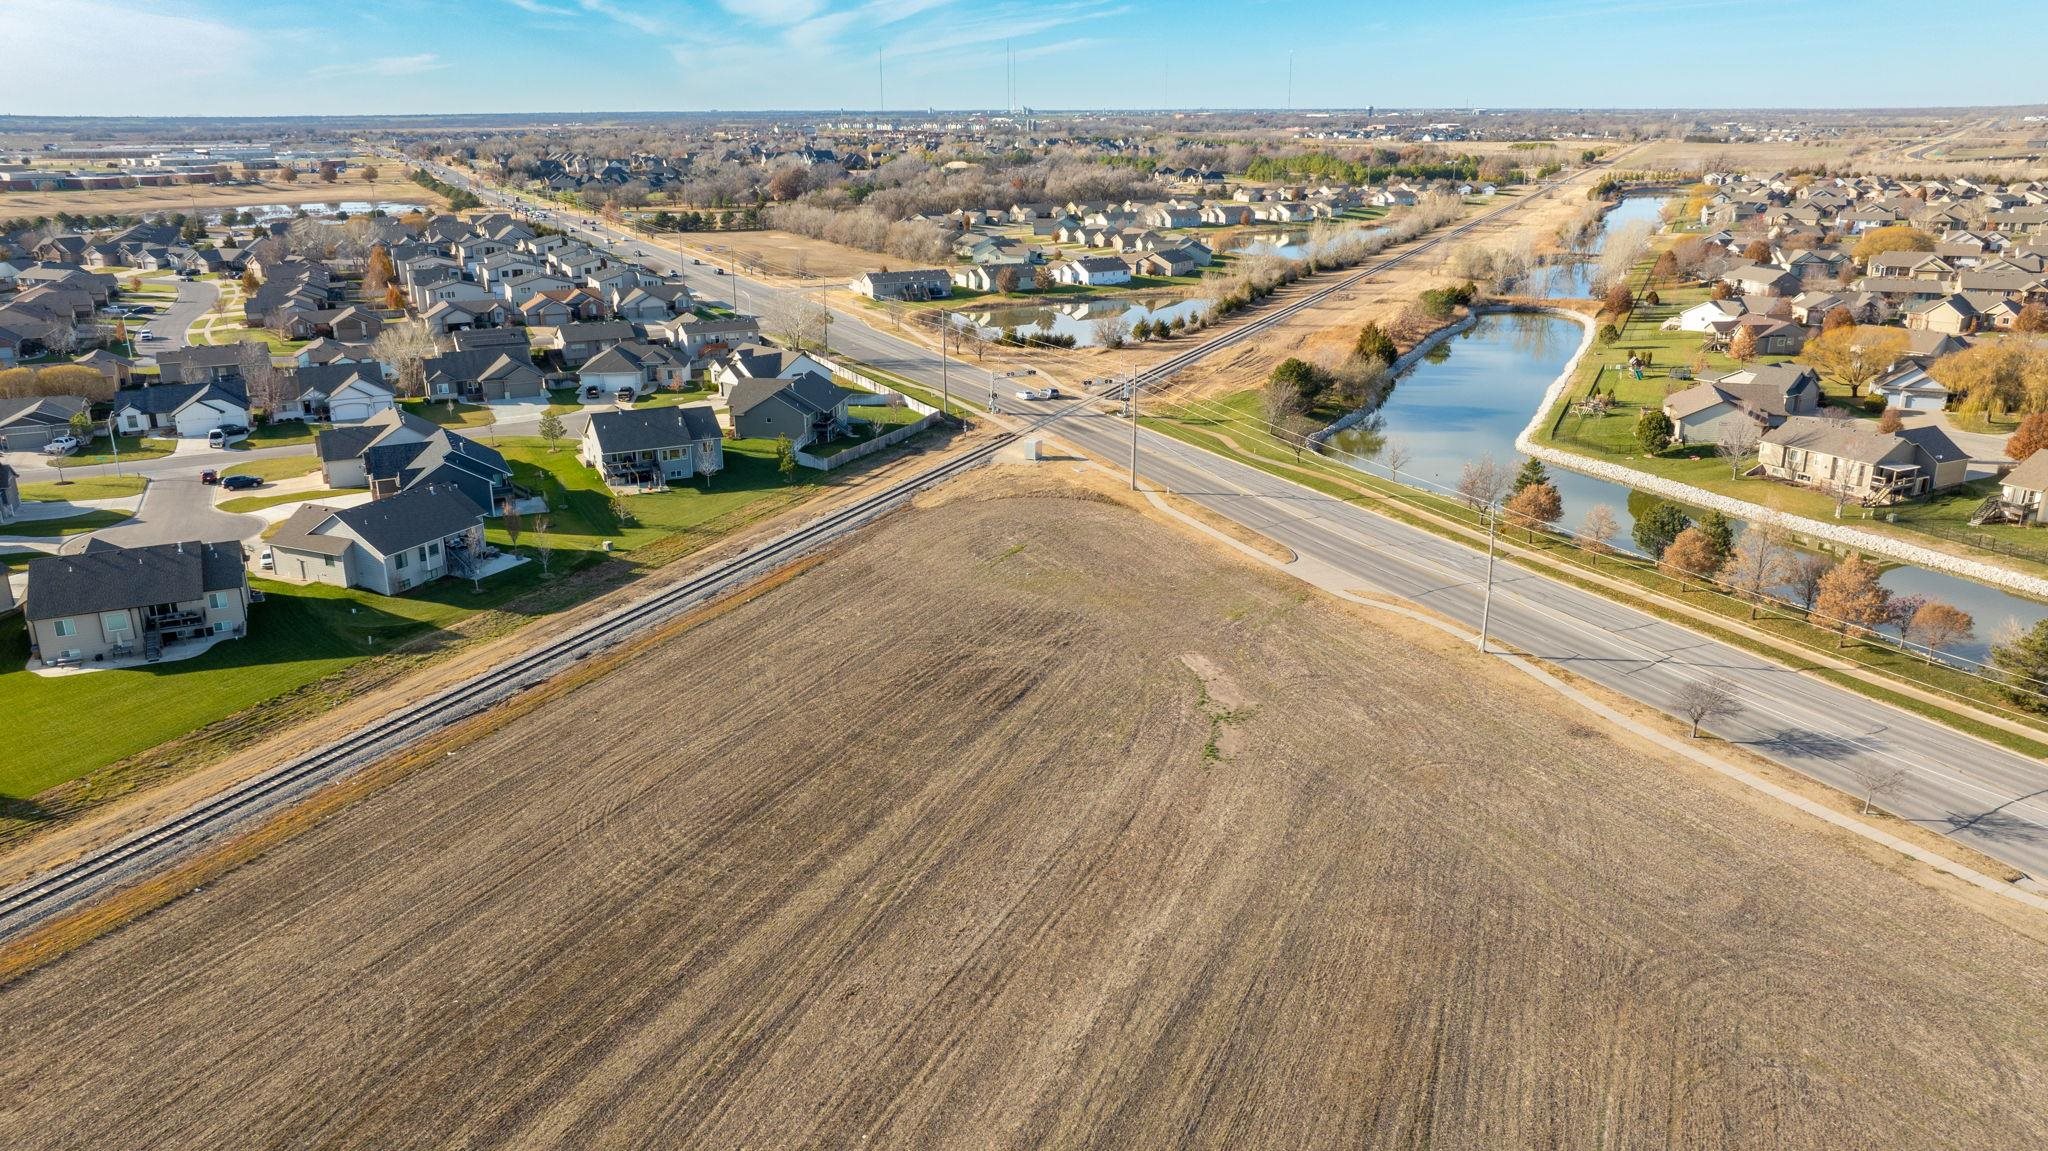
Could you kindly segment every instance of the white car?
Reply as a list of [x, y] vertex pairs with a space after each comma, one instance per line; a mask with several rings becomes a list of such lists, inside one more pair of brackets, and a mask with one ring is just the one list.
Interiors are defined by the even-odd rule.
[[1052, 400], [1060, 398], [1060, 393], [1056, 386], [1040, 389], [1026, 389], [1016, 392], [1016, 399], [1030, 401], [1037, 401]]
[[79, 449], [81, 445], [79, 440], [72, 435], [66, 434], [54, 438], [48, 441], [43, 448], [43, 454], [54, 456], [62, 456], [71, 454]]

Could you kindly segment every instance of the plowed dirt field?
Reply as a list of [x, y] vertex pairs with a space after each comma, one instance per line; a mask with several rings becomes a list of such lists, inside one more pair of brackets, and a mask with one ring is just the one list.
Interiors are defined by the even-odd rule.
[[1000, 499], [991, 476], [963, 497], [898, 514], [813, 570], [398, 782], [201, 890], [0, 989], [0, 1145], [24, 1148], [1159, 1148], [2034, 1147], [2048, 1142], [2048, 945], [1864, 848], [1676, 760], [1609, 735], [1514, 673], [1403, 623], [1377, 622], [1107, 498], [1051, 488]]

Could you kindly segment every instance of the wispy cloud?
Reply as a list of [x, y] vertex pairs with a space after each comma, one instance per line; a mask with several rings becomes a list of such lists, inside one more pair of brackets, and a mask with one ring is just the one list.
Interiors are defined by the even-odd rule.
[[434, 53], [421, 53], [410, 55], [385, 57], [334, 63], [310, 69], [308, 75], [318, 78], [329, 78], [341, 76], [360, 76], [390, 78], [419, 75], [444, 69], [451, 66]]
[[719, 0], [720, 6], [733, 15], [753, 22], [775, 26], [795, 25], [816, 16], [825, 6], [819, 0]]
[[648, 35], [661, 35], [671, 30], [666, 22], [638, 11], [607, 0], [577, 0], [580, 7], [591, 14], [602, 16]]
[[3, 5], [10, 88], [17, 95], [50, 87], [59, 90], [76, 86], [78, 61], [102, 58], [108, 49], [108, 32], [117, 30], [122, 43], [148, 46], [151, 73], [160, 79], [215, 76], [234, 69], [257, 47], [256, 38], [244, 27], [198, 15], [177, 4], [117, 2], [108, 0], [6, 0]]
[[516, 8], [535, 15], [557, 18], [573, 17], [575, 13], [571, 10], [533, 0], [505, 0], [505, 2]]

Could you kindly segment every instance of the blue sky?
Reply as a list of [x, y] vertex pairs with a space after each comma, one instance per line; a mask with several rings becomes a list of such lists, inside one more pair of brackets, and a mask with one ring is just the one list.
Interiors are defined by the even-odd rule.
[[[1929, 66], [1924, 38], [1896, 31], [1927, 19], [1925, 0], [1350, 0], [307, 0], [0, 0], [0, 35], [11, 75], [0, 113], [48, 115], [422, 113], [875, 107], [878, 52], [886, 64], [888, 108], [1003, 107], [1005, 42], [1015, 46], [1020, 102], [1039, 107], [1281, 107], [1292, 49], [1295, 106], [1898, 106], [2025, 103], [2048, 100], [2040, 68]], [[2039, 60], [2048, 52], [2048, 19], [2003, 19], [1993, 49], [1961, 32], [1963, 48], [1985, 62]]]

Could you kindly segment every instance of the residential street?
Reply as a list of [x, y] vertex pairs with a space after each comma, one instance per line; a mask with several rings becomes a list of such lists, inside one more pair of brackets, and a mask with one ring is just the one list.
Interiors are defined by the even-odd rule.
[[219, 283], [209, 280], [176, 281], [177, 299], [158, 313], [149, 317], [146, 326], [161, 340], [137, 343], [138, 355], [152, 356], [155, 351], [187, 346], [187, 333], [191, 326], [213, 308], [220, 295]]
[[73, 536], [64, 541], [61, 551], [74, 552], [84, 547], [86, 540], [96, 538], [128, 546], [189, 541], [216, 542], [247, 540], [259, 534], [266, 523], [257, 516], [222, 513], [213, 506], [217, 488], [201, 483], [195, 474], [173, 475], [153, 479], [137, 512], [137, 520], [88, 535]]

